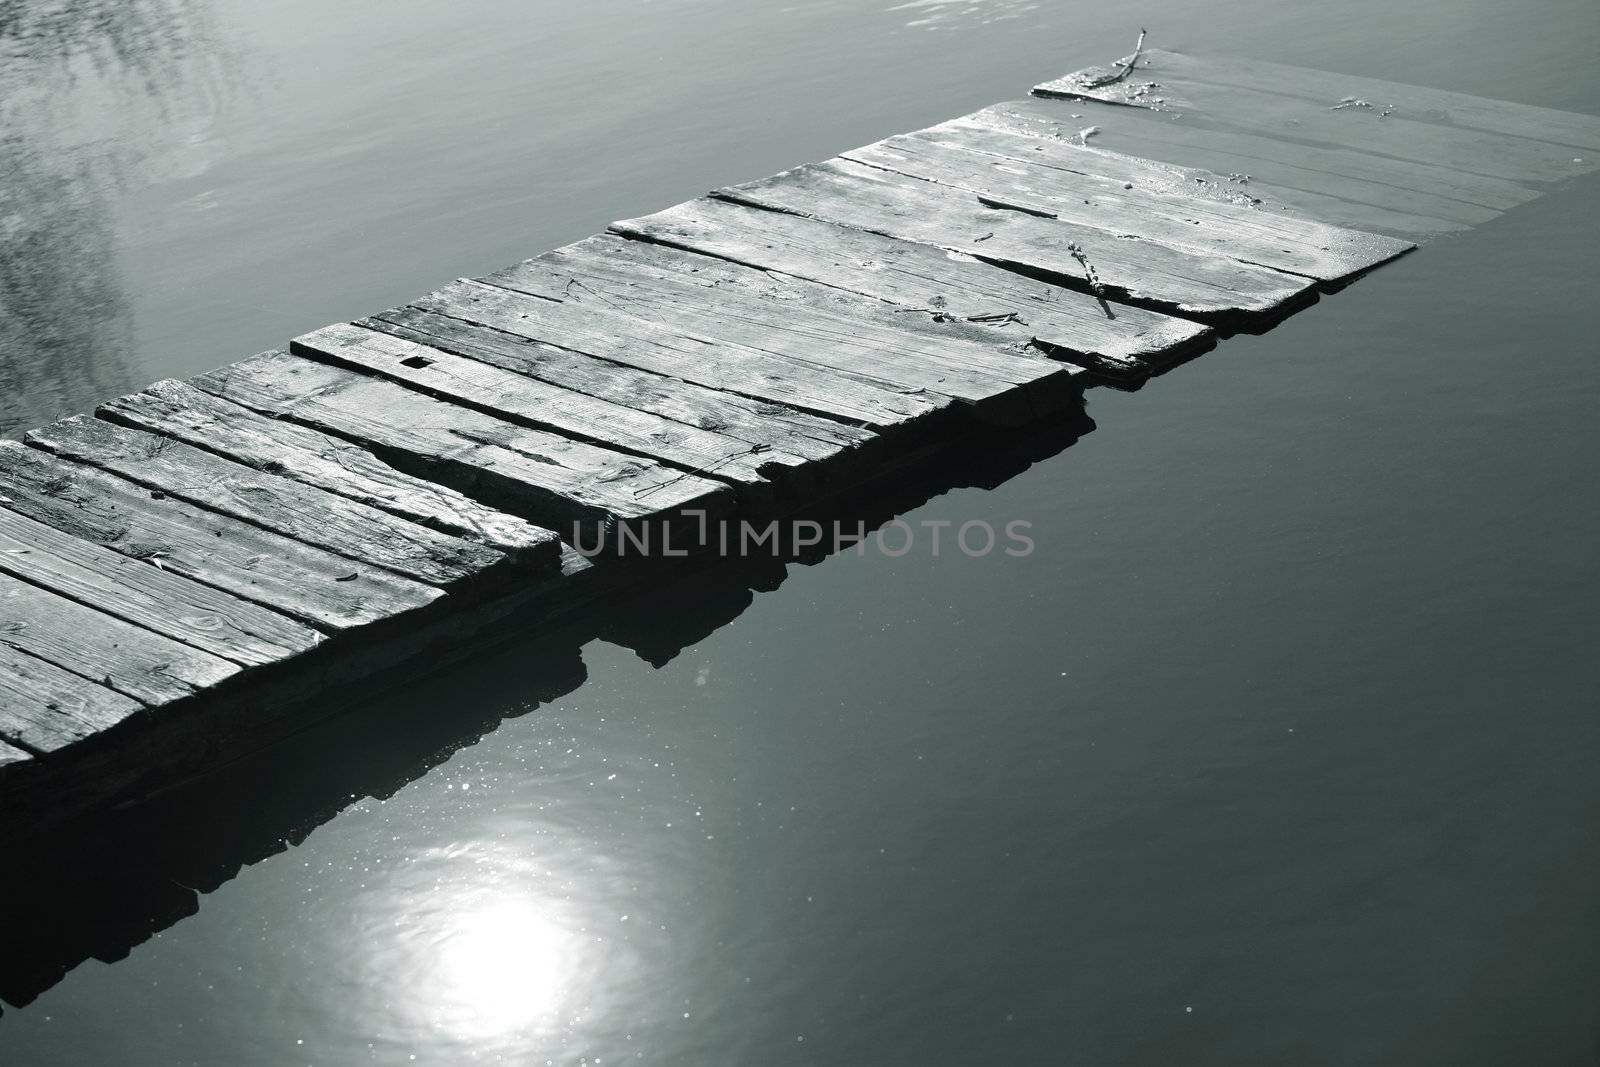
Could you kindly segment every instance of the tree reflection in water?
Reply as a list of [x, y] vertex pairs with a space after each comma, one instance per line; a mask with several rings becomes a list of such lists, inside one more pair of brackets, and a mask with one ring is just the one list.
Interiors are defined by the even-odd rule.
[[0, 434], [13, 435], [60, 415], [84, 409], [133, 387], [134, 320], [119, 262], [126, 192], [178, 168], [193, 171], [225, 86], [225, 53], [216, 46], [205, 9], [191, 0], [0, 0]]

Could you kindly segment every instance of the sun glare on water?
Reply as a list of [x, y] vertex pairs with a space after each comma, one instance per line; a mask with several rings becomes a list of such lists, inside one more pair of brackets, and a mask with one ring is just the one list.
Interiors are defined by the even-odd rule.
[[484, 1037], [545, 1029], [556, 1026], [576, 964], [577, 939], [532, 899], [507, 899], [464, 911], [450, 918], [445, 932], [437, 944], [436, 979], [443, 1024], [462, 1037]]

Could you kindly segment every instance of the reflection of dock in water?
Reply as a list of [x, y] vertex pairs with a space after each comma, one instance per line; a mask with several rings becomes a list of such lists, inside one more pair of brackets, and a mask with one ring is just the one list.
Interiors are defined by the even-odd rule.
[[530, 640], [565, 619], [575, 632], [621, 634], [656, 663], [680, 646], [619, 600], [670, 574], [691, 591], [673, 626], [715, 628], [782, 574], [764, 541], [750, 559], [712, 531], [746, 528], [796, 530], [888, 521], [900, 507], [968, 478], [993, 479], [1067, 444], [1086, 427], [1080, 391], [1090, 383], [1137, 385], [1236, 331], [1265, 329], [1432, 235], [1486, 221], [1555, 181], [1593, 169], [1600, 119], [1286, 67], [1146, 52], [1118, 65], [1061, 78], [1018, 100], [692, 201], [476, 280], [458, 280], [398, 308], [324, 330], [186, 382], [163, 382], [0, 446], [0, 833], [22, 837], [80, 810], [162, 786], [288, 735], [358, 682], [395, 684], [484, 643]]
[[[174, 146], [172, 128], [191, 112], [211, 108], [224, 83], [213, 70], [227, 55], [210, 41], [204, 12], [185, 0], [85, 0], [68, 4], [9, 3], [0, 19], [0, 286], [0, 436], [15, 435], [40, 422], [85, 409], [133, 386], [134, 325], [119, 262], [121, 202], [126, 188], [163, 160], [151, 158]], [[156, 147], [135, 150], [124, 126], [137, 126]]]

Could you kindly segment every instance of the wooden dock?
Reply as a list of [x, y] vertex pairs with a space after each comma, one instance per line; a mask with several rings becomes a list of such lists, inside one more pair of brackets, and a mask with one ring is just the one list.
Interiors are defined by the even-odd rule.
[[1232, 331], [1265, 329], [1428, 239], [1482, 223], [1596, 166], [1600, 118], [1280, 65], [1141, 49], [1133, 57], [1043, 83], [1029, 96], [684, 203], [478, 279], [458, 279], [403, 306], [331, 326], [188, 381], [164, 381], [0, 445], [0, 838], [27, 835], [89, 808], [138, 795], [281, 737], [343, 686], [396, 682], [459, 652], [505, 617], [568, 617], [599, 597], [649, 581], [666, 564], [636, 551], [653, 537], [710, 559], [720, 548], [698, 542], [708, 522], [804, 514], [870, 480], [1001, 428], [1072, 418], [1089, 384], [1133, 385], [1203, 352]]

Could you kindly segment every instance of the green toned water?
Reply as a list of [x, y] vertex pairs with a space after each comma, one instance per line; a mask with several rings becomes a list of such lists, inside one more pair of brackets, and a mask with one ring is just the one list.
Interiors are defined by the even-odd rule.
[[[12, 1065], [587, 1064], [1578, 1064], [1600, 1057], [1600, 913], [1597, 557], [1596, 184], [1589, 180], [1405, 258], [1260, 337], [1239, 337], [1134, 394], [1091, 391], [1092, 430], [1077, 443], [1023, 442], [1037, 461], [996, 488], [956, 488], [910, 510], [908, 521], [1032, 522], [1032, 556], [842, 553], [745, 593], [751, 574], [699, 578], [622, 605], [602, 640], [539, 635], [368, 705], [107, 830], [109, 863], [6, 861], [5, 879], [47, 883], [93, 910], [5, 914], [0, 1063]], [[1161, 47], [1221, 50], [1600, 114], [1595, 5], [1170, 3], [1136, 13], [1067, 3], [247, 4], [128, 5], [98, 64], [8, 59], [0, 78], [8, 204], [0, 370], [10, 431], [164, 376], [189, 374], [695, 195], [1021, 93], [1034, 82], [1127, 50], [1141, 20]]]

